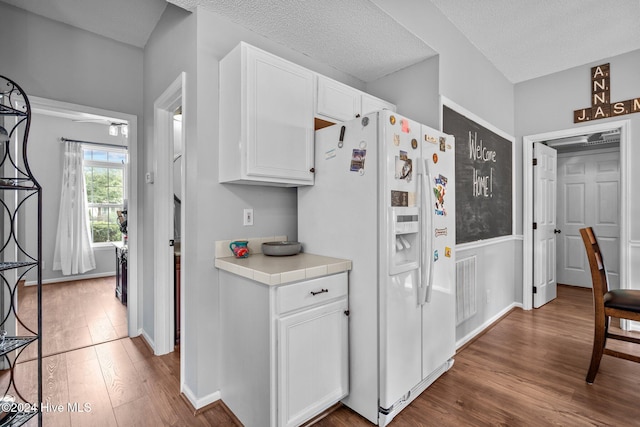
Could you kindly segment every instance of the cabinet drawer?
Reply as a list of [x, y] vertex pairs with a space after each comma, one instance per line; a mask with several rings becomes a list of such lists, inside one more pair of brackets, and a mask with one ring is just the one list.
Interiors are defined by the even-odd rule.
[[348, 292], [348, 287], [347, 272], [342, 273], [301, 282], [294, 284], [281, 286], [277, 290], [277, 310], [279, 314], [298, 309], [310, 306], [340, 297], [347, 296]]

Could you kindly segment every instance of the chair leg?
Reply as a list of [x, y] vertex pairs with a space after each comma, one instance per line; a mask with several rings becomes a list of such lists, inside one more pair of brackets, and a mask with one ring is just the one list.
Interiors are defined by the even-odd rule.
[[594, 338], [592, 354], [590, 365], [586, 378], [586, 382], [589, 384], [593, 384], [594, 380], [599, 368], [605, 346], [608, 327], [608, 316], [602, 316], [600, 319], [600, 317], [595, 320], [594, 329]]

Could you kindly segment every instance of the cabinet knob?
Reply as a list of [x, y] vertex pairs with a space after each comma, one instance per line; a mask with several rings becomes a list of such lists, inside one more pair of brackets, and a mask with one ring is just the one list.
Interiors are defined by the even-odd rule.
[[309, 293], [313, 296], [324, 293], [328, 293], [329, 292], [328, 289], [324, 289], [325, 288], [321, 289], [322, 290], [316, 292], [312, 291]]
[[310, 169], [309, 171], [312, 173], [315, 173], [315, 168], [313, 167], [311, 168]]
[[350, 311], [349, 310], [345, 310], [344, 313], [347, 317], [348, 316], [350, 315]]

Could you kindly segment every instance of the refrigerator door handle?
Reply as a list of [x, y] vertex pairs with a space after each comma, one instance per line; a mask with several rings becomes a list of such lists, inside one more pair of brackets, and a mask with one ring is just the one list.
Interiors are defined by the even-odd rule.
[[432, 288], [434, 260], [433, 253], [433, 193], [430, 188], [431, 176], [426, 158], [422, 158], [422, 170], [421, 213], [422, 217], [420, 222], [422, 227], [421, 232], [421, 261], [420, 265], [421, 277], [421, 291], [418, 304], [423, 305], [430, 302]]

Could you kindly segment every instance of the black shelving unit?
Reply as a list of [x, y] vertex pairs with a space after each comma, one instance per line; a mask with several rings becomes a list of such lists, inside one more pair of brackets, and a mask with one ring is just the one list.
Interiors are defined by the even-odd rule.
[[[16, 333], [0, 337], [0, 402], [0, 426], [20, 426], [37, 416], [38, 425], [42, 427], [42, 295], [41, 291], [42, 283], [42, 189], [30, 170], [27, 155], [27, 144], [31, 119], [31, 110], [28, 98], [18, 84], [6, 77], [0, 75], [0, 209], [2, 213], [0, 221], [0, 271], [1, 283], [0, 330]], [[18, 285], [29, 273], [35, 271], [37, 279], [37, 320], [35, 325], [21, 319], [18, 309]], [[26, 369], [37, 369], [37, 384], [24, 384], [32, 375], [16, 375], [17, 365], [27, 361]], [[32, 345], [38, 348], [34, 367], [32, 351], [27, 351]], [[37, 225], [34, 230], [32, 221], [35, 214]]]

